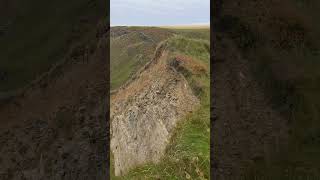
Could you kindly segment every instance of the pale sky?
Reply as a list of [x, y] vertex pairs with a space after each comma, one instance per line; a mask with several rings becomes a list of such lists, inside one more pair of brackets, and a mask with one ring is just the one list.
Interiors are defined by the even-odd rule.
[[110, 14], [111, 26], [125, 25], [128, 26], [148, 26], [171, 25], [179, 25], [202, 24], [210, 24], [210, 0], [110, 0]]

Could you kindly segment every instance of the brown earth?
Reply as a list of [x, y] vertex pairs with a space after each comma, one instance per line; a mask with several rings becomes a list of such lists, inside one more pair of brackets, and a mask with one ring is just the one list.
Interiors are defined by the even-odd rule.
[[176, 70], [176, 66], [170, 64], [169, 52], [165, 50], [165, 44], [161, 44], [156, 51], [155, 58], [142, 68], [132, 79], [113, 94], [111, 98], [111, 149], [114, 159], [115, 175], [122, 175], [135, 167], [151, 162], [155, 163], [159, 162], [163, 155], [172, 135], [173, 130], [179, 120], [187, 113], [192, 111], [199, 104], [199, 100], [193, 93], [186, 80], [183, 75]]

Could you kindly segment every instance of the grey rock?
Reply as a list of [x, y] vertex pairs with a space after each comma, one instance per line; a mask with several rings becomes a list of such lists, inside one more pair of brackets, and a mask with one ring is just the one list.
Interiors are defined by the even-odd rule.
[[[123, 175], [131, 169], [139, 165], [151, 162], [155, 163], [159, 162], [164, 153], [176, 124], [184, 117], [186, 113], [191, 112], [199, 103], [199, 101], [192, 91], [187, 82], [181, 74], [173, 71], [167, 67], [167, 53], [164, 51], [159, 59], [155, 59], [153, 64], [148, 67], [147, 71], [142, 71], [138, 78], [112, 96], [111, 107], [111, 148], [114, 158], [115, 175]], [[132, 101], [131, 97], [137, 97]], [[178, 82], [173, 84], [170, 81]]]

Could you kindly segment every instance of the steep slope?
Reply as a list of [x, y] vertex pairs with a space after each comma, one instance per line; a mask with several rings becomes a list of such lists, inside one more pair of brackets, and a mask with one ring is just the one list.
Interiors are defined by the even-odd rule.
[[209, 127], [209, 101], [208, 97], [209, 87], [208, 73], [209, 55], [209, 45], [208, 41], [196, 39], [190, 39], [180, 35], [177, 35], [164, 41], [159, 44], [152, 60], [148, 62], [139, 70], [125, 83], [119, 88], [112, 93], [111, 104], [111, 118], [112, 122], [111, 127], [112, 136], [111, 143], [112, 158], [111, 165], [111, 175], [112, 179], [152, 179], [156, 177], [165, 179], [176, 178], [194, 177], [208, 178], [209, 170], [209, 136], [210, 132]]
[[111, 81], [111, 89], [113, 90], [117, 88], [127, 81], [131, 76], [151, 59], [156, 48], [159, 42], [168, 38], [174, 34], [172, 32], [164, 29], [156, 28], [129, 27], [112, 27], [111, 30], [110, 48], [111, 67], [110, 71]]
[[136, 80], [123, 89], [119, 90], [112, 98], [111, 103], [111, 131], [112, 129], [111, 149], [113, 153], [115, 165], [115, 175], [121, 175], [134, 167], [151, 161], [158, 162], [163, 155], [170, 138], [172, 132], [177, 123], [187, 112], [191, 111], [199, 104], [199, 100], [193, 95], [192, 91], [184, 77], [176, 71], [174, 65], [169, 65], [167, 52], [160, 47], [157, 51], [163, 52], [156, 52], [156, 57], [151, 63], [148, 68], [136, 77]]

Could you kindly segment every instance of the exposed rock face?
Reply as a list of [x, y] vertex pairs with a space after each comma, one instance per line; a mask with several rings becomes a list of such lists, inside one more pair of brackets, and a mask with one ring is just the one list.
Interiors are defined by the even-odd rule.
[[192, 111], [199, 103], [199, 101], [190, 88], [185, 78], [168, 63], [168, 53], [162, 48], [155, 54], [156, 58], [139, 73], [135, 78], [136, 79], [115, 93], [111, 98], [111, 150], [114, 156], [115, 175], [121, 175], [133, 168], [147, 162], [158, 162], [164, 153], [171, 136], [174, 128], [179, 120], [188, 112]]

